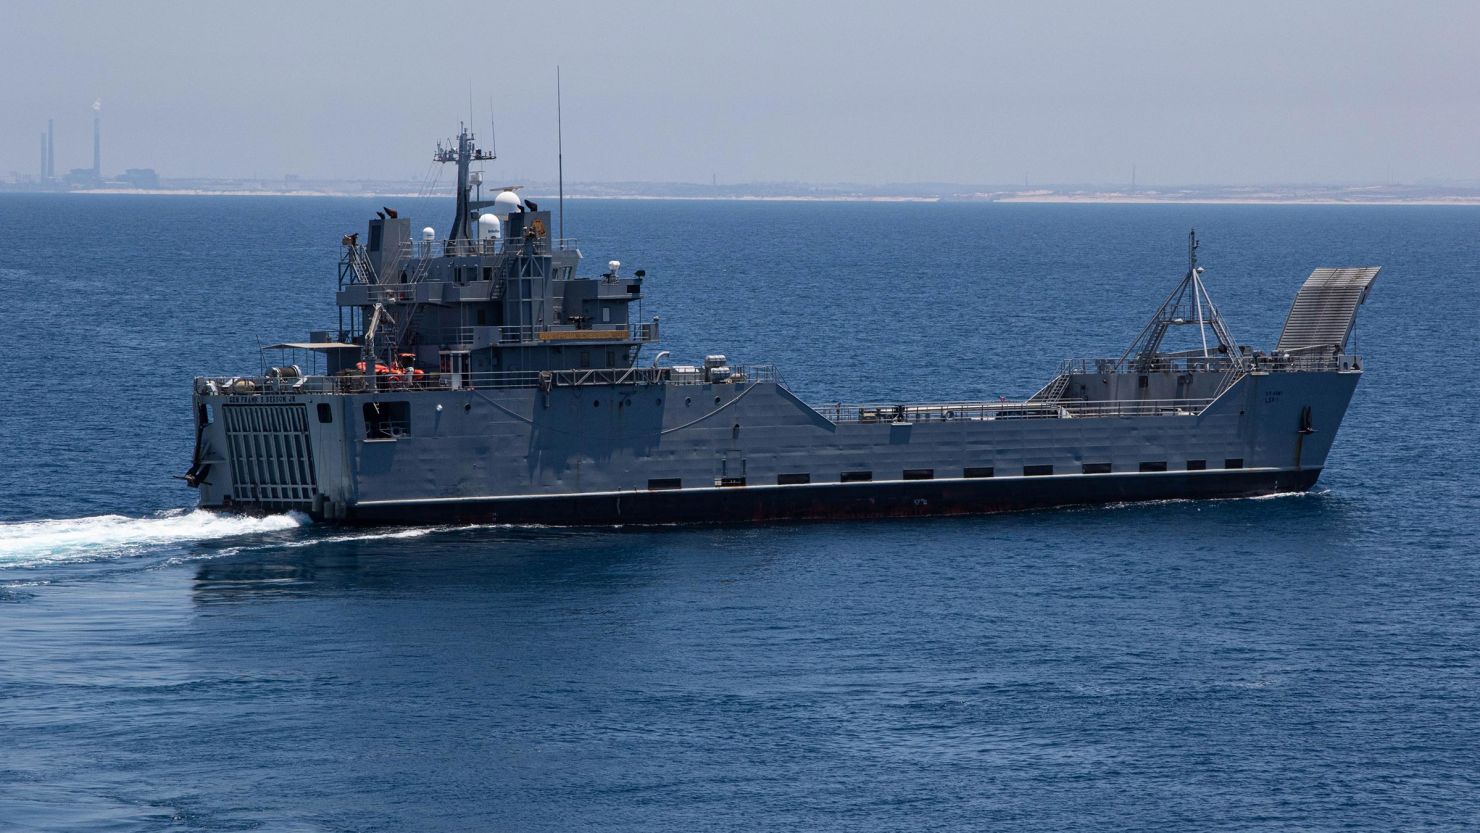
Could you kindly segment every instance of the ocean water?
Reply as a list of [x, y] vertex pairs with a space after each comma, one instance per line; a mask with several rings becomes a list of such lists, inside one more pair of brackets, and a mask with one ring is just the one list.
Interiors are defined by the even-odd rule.
[[646, 315], [661, 314], [666, 348], [682, 359], [719, 351], [739, 362], [773, 361], [804, 400], [996, 398], [1031, 394], [1066, 356], [1119, 354], [1184, 270], [1186, 229], [1199, 228], [1206, 281], [1238, 340], [1270, 346], [1299, 282], [1315, 265], [1385, 265], [1357, 327], [1367, 369], [1317, 492], [1260, 499], [1097, 507], [962, 519], [704, 528], [574, 530], [485, 526], [344, 531], [291, 515], [246, 519], [191, 511], [193, 493], [177, 480], [190, 456], [189, 377], [258, 369], [257, 346], [332, 325], [337, 242], [384, 202], [444, 229], [451, 201], [0, 195], [6, 340], [0, 431], [0, 831], [929, 830], [1460, 830], [1480, 827], [1480, 447], [1470, 371], [1480, 364], [1473, 323], [1480, 304], [1480, 209], [1456, 207], [1040, 206], [571, 201], [565, 223], [594, 268], [612, 258], [648, 271]]

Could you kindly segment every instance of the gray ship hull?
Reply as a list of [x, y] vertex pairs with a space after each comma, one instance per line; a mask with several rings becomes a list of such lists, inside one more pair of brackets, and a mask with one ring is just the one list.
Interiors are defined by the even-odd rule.
[[331, 395], [262, 391], [246, 395], [197, 393], [201, 459], [209, 462], [199, 485], [204, 507], [256, 511], [302, 511], [323, 519], [354, 523], [528, 523], [576, 525], [756, 522], [781, 519], [891, 517], [974, 514], [1066, 505], [1180, 498], [1240, 497], [1309, 489], [1318, 478], [1361, 371], [1248, 373], [1199, 410], [1120, 401], [1108, 412], [1080, 407], [1033, 408], [1031, 403], [814, 409], [773, 380], [719, 384], [599, 384], [494, 390], [413, 390]]
[[807, 405], [783, 385], [772, 367], [732, 367], [725, 355], [709, 354], [698, 364], [664, 364], [665, 350], [644, 367], [642, 350], [661, 339], [660, 318], [642, 321], [646, 270], [624, 272], [616, 259], [597, 277], [577, 274], [583, 256], [573, 240], [550, 234], [558, 218], [507, 186], [488, 200], [469, 166], [494, 159], [465, 127], [432, 157], [457, 166], [457, 212], [445, 239], [429, 226], [415, 240], [411, 220], [387, 205], [359, 232], [341, 237], [336, 328], [263, 349], [281, 357], [262, 376], [195, 379], [196, 446], [185, 482], [199, 489], [202, 507], [256, 512], [293, 511], [344, 523], [664, 524], [973, 514], [1085, 503], [1258, 495], [1311, 488], [1322, 469], [1362, 370], [1345, 346], [1378, 267], [1316, 269], [1298, 292], [1276, 348], [1268, 354], [1235, 341], [1206, 291], [1195, 232], [1188, 235], [1188, 271], [1121, 357], [1069, 362], [1027, 401]]

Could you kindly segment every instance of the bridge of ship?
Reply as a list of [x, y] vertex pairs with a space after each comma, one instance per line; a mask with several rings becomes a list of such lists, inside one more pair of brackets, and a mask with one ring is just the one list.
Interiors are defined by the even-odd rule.
[[[1235, 344], [1203, 287], [1196, 261], [1196, 238], [1189, 236], [1189, 271], [1129, 349], [1118, 358], [1067, 360], [1048, 384], [1024, 401], [907, 403], [896, 402], [836, 403], [812, 406], [818, 414], [835, 423], [884, 423], [1016, 419], [1073, 419], [1137, 416], [1197, 416], [1247, 374], [1361, 371], [1361, 358], [1344, 352], [1358, 311], [1379, 271], [1376, 267], [1315, 270], [1296, 296], [1275, 351], [1268, 354]], [[773, 366], [724, 368], [723, 377], [709, 376], [710, 368], [639, 366], [528, 371], [437, 373], [314, 372], [304, 373], [297, 364], [276, 367], [258, 377], [198, 377], [197, 394], [246, 396], [296, 394], [341, 395], [443, 391], [601, 386], [781, 383]], [[430, 334], [445, 347], [656, 340], [657, 321], [587, 329], [541, 325], [463, 327]], [[503, 249], [503, 241], [426, 241], [417, 255], [445, 254], [453, 246], [457, 254], [490, 254]], [[1202, 338], [1201, 348], [1169, 353], [1161, 349], [1169, 330], [1195, 323]], [[361, 350], [362, 344], [315, 342], [273, 345], [317, 357], [343, 350]], [[429, 284], [417, 281], [406, 284], [379, 284], [366, 289], [389, 293], [388, 300], [405, 301], [395, 293], [425, 291]]]

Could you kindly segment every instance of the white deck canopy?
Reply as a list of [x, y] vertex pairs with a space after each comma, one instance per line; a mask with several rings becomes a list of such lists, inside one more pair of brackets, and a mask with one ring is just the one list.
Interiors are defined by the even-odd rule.
[[337, 349], [358, 349], [362, 345], [328, 342], [301, 342], [297, 343], [280, 343], [267, 346], [265, 349], [295, 349], [323, 351]]

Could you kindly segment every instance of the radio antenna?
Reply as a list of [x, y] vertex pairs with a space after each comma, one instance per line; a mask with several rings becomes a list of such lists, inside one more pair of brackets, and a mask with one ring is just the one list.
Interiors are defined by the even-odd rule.
[[497, 152], [496, 139], [496, 124], [494, 110], [493, 97], [489, 96], [490, 127], [490, 151], [496, 159]]
[[557, 64], [557, 158], [558, 180], [558, 235], [564, 247], [563, 214], [563, 133], [560, 70]]

